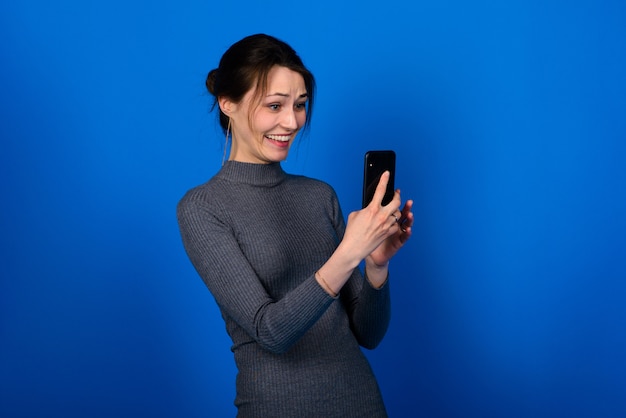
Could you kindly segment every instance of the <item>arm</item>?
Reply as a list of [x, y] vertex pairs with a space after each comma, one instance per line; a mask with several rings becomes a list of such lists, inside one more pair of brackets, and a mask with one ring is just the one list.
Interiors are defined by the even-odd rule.
[[[400, 205], [400, 192], [396, 191], [394, 198], [387, 206], [380, 206], [389, 176], [383, 175], [370, 205], [363, 210], [351, 213], [344, 233], [342, 224], [339, 233], [343, 238], [337, 249], [326, 263], [320, 268], [316, 277], [329, 294], [336, 295], [340, 289], [349, 313], [353, 331], [363, 347], [372, 348], [379, 343], [386, 331], [390, 315], [389, 286], [387, 282], [389, 261], [410, 237], [413, 222], [412, 201], [407, 202], [401, 212], [397, 211]], [[365, 260], [365, 282], [353, 273], [363, 259]]]
[[264, 348], [275, 353], [285, 352], [316, 322], [334, 300], [317, 283], [313, 274], [299, 286], [279, 300], [273, 300], [265, 290], [255, 272], [242, 252], [227, 222], [220, 218], [219, 208], [210, 207], [204, 200], [192, 194], [179, 203], [177, 215], [183, 243], [188, 255], [194, 266], [215, 298], [220, 308]]
[[341, 297], [349, 316], [351, 329], [360, 345], [368, 349], [374, 349], [382, 340], [387, 330], [390, 321], [391, 311], [390, 290], [388, 281], [380, 288], [373, 288], [367, 277], [363, 278], [358, 268], [353, 275], [344, 286], [341, 291]]
[[388, 275], [388, 264], [390, 260], [411, 236], [411, 228], [413, 223], [412, 204], [410, 200], [406, 203], [403, 209], [399, 212], [401, 191], [397, 190], [392, 201], [387, 206], [380, 206], [390, 174], [386, 172], [382, 175], [371, 203], [365, 208], [359, 211], [353, 212], [349, 215], [343, 238], [336, 250], [329, 259], [318, 271], [317, 280], [331, 295], [337, 295], [339, 291], [347, 281], [355, 268], [364, 260], [366, 265], [366, 275], [373, 287], [378, 288], [384, 285]]

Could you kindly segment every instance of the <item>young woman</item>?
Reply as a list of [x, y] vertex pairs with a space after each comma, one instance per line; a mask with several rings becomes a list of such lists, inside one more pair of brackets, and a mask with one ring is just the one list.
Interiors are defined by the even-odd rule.
[[[252, 35], [231, 46], [220, 60], [219, 67], [208, 74], [206, 85], [219, 107], [220, 123], [228, 139], [232, 140], [229, 157], [219, 172], [206, 183], [189, 190], [179, 203], [177, 212], [181, 234], [187, 254], [218, 304], [233, 344], [232, 349], [238, 370], [235, 403], [240, 417], [385, 417], [386, 412], [378, 385], [360, 346], [370, 349], [377, 347], [386, 332], [390, 315], [388, 262], [410, 237], [413, 222], [412, 201], [407, 201], [402, 210], [399, 190], [388, 205], [381, 205], [389, 173], [383, 175], [370, 205], [349, 215], [345, 223], [335, 191], [326, 183], [302, 176], [287, 174], [281, 167], [298, 132], [309, 124], [314, 96], [314, 78], [290, 46], [269, 35]], [[365, 259], [364, 276], [358, 266]]]

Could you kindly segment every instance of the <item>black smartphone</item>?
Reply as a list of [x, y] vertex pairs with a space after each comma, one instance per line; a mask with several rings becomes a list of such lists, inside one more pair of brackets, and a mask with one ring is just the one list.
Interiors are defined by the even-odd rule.
[[366, 207], [372, 199], [381, 176], [386, 171], [390, 171], [390, 177], [382, 203], [383, 206], [389, 203], [393, 198], [395, 190], [394, 184], [395, 182], [395, 171], [396, 155], [394, 151], [390, 150], [378, 150], [376, 151], [370, 151], [366, 152], [364, 160], [363, 200], [361, 206]]

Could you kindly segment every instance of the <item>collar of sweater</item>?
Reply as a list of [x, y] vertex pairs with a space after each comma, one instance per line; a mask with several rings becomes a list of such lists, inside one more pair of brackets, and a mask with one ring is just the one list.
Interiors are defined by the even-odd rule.
[[279, 162], [267, 164], [248, 163], [229, 160], [225, 162], [218, 174], [218, 177], [234, 182], [267, 187], [276, 185], [282, 182], [287, 177], [287, 173], [283, 170]]

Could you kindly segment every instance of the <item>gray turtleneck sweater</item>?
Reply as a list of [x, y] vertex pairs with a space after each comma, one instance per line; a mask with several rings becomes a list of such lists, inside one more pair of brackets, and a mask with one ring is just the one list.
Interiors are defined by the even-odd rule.
[[337, 298], [332, 298], [319, 285], [313, 274], [328, 260], [343, 236], [345, 223], [335, 192], [328, 184], [310, 178], [286, 174], [278, 163], [265, 165], [228, 161], [210, 181], [188, 191], [178, 204], [177, 213], [182, 239], [188, 256], [218, 304], [233, 344], [232, 349], [238, 370], [236, 404], [240, 417], [385, 417], [386, 413], [378, 386], [369, 364], [359, 346], [371, 349], [377, 346], [386, 332], [390, 315], [389, 283], [378, 289], [372, 288], [357, 267]]

